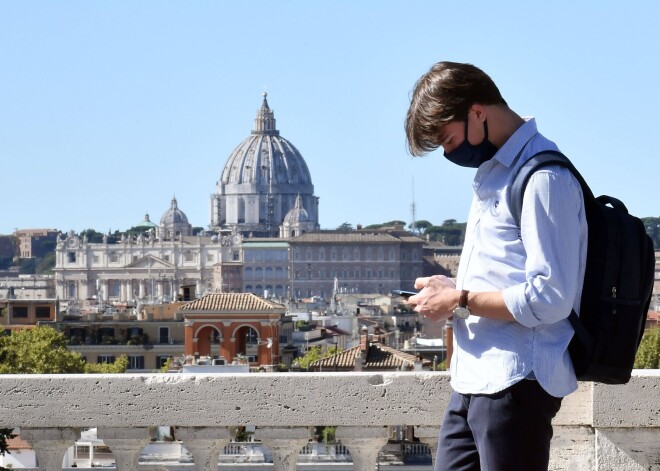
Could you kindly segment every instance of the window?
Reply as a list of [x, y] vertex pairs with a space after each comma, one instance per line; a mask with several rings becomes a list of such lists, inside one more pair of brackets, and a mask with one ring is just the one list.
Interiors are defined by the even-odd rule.
[[212, 263], [214, 260], [213, 254], [207, 254], [207, 262]]
[[232, 261], [238, 261], [240, 260], [240, 256], [238, 251], [234, 251], [232, 254]]
[[111, 252], [109, 255], [109, 262], [112, 263], [118, 263], [119, 259], [118, 254], [114, 252]]
[[49, 319], [51, 315], [51, 311], [49, 306], [36, 306], [35, 310], [35, 314], [37, 319]]
[[97, 363], [100, 364], [113, 364], [115, 361], [115, 356], [113, 355], [99, 355], [97, 358]]
[[170, 260], [170, 256], [168, 255], [164, 255], [163, 258], [163, 260], [169, 262]]
[[28, 307], [26, 306], [14, 306], [13, 309], [13, 318], [27, 318], [28, 316]]
[[190, 251], [186, 251], [184, 254], [184, 261], [187, 262], [192, 262], [194, 261], [194, 257], [192, 252]]
[[144, 369], [144, 356], [130, 355], [128, 357], [128, 365], [127, 369], [131, 370], [132, 369]]
[[76, 263], [76, 253], [74, 252], [69, 252], [68, 251], [67, 256], [68, 263]]
[[93, 263], [98, 264], [99, 262], [99, 256], [97, 255], [93, 255]]
[[159, 369], [163, 367], [167, 362], [170, 357], [166, 355], [158, 355], [156, 359], [156, 368]]

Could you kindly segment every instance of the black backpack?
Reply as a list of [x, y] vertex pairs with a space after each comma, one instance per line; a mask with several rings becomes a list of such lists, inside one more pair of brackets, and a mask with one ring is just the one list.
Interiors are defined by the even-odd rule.
[[514, 219], [519, 227], [524, 192], [528, 181], [532, 174], [540, 168], [552, 165], [558, 165], [569, 169], [579, 182], [583, 192], [588, 234], [586, 270], [580, 304], [580, 316], [572, 311], [568, 318], [575, 332], [569, 346], [569, 351], [578, 380], [599, 382], [609, 384], [626, 384], [630, 379], [635, 358], [644, 330], [654, 282], [655, 260], [653, 243], [640, 219], [629, 214], [624, 204], [616, 198], [604, 195], [596, 198], [583, 178], [566, 156], [556, 151], [543, 151], [532, 156], [517, 172], [511, 187], [510, 204]]

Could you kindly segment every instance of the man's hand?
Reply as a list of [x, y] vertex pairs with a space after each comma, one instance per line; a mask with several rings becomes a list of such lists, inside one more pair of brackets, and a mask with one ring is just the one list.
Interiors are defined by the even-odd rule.
[[455, 287], [455, 283], [450, 279], [442, 275], [433, 275], [435, 276], [417, 278], [415, 282], [415, 288], [421, 291], [418, 294], [409, 298], [408, 302], [416, 306], [415, 311], [434, 321], [441, 321], [450, 317], [459, 300], [460, 292]]

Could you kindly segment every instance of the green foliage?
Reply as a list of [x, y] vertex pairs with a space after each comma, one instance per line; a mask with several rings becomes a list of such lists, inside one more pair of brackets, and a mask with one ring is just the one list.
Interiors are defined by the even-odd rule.
[[101, 233], [95, 230], [95, 229], [90, 228], [85, 230], [84, 230], [78, 235], [82, 238], [87, 237], [88, 244], [89, 243], [102, 243], [103, 239], [103, 233]]
[[22, 258], [19, 262], [19, 274], [36, 274], [36, 267], [37, 263], [36, 258]]
[[660, 328], [657, 327], [646, 330], [642, 338], [634, 363], [634, 368], [641, 369], [660, 369]]
[[85, 373], [100, 373], [105, 374], [120, 373], [124, 373], [128, 366], [128, 359], [126, 355], [122, 355], [116, 359], [114, 363], [93, 364], [89, 363], [85, 363], [84, 370]]
[[466, 227], [466, 223], [458, 223], [454, 220], [445, 220], [442, 226], [431, 226], [426, 228], [424, 235], [429, 236], [430, 240], [442, 242], [444, 244], [448, 246], [458, 246], [462, 245], [464, 240]]
[[296, 358], [295, 362], [296, 361], [302, 369], [306, 369], [315, 361], [325, 358], [333, 356], [335, 352], [339, 353], [343, 350], [339, 349], [338, 350], [333, 346], [329, 346], [323, 347], [317, 346], [309, 349], [303, 356]]
[[18, 374], [22, 373], [35, 374], [68, 373], [83, 373], [85, 368], [85, 361], [79, 353], [71, 352], [67, 349], [67, 340], [63, 334], [50, 327], [38, 327], [16, 330], [10, 335], [0, 337], [0, 374]]
[[353, 231], [354, 229], [353, 225], [347, 222], [345, 222], [338, 226], [337, 229], [339, 231]]
[[43, 257], [37, 260], [35, 270], [36, 274], [49, 274], [53, 273], [53, 270], [55, 266], [56, 262], [55, 251], [49, 253]]
[[172, 364], [173, 358], [171, 357], [169, 357], [162, 366], [159, 371], [161, 373], [167, 373], [170, 368]]
[[[424, 234], [426, 230], [427, 229], [433, 225], [432, 223], [426, 220], [419, 220], [414, 223], [414, 227], [420, 234]], [[413, 225], [412, 223], [408, 225], [409, 229], [413, 229]]]
[[647, 234], [652, 238], [653, 242], [655, 248], [660, 248], [660, 217], [645, 217], [641, 219], [644, 224]]
[[319, 444], [322, 441], [325, 445], [336, 443], [336, 427], [332, 426], [314, 426], [314, 437]]

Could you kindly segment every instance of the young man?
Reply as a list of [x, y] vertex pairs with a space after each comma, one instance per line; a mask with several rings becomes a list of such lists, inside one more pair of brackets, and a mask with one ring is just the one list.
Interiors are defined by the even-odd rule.
[[440, 61], [416, 83], [406, 121], [406, 133], [411, 153], [417, 157], [442, 146], [446, 158], [455, 165], [477, 168], [473, 184], [473, 197], [456, 284], [442, 275], [416, 279], [415, 287], [421, 291], [409, 300], [420, 314], [440, 322], [453, 315], [454, 351], [451, 361], [451, 383], [454, 390], [443, 419], [436, 460], [436, 470], [528, 471], [547, 470], [552, 432], [551, 420], [559, 410], [562, 398], [575, 390], [577, 383], [567, 349], [573, 333], [567, 318], [573, 308], [578, 312], [586, 259], [587, 229], [580, 186], [569, 171], [557, 166], [546, 167], [532, 175], [525, 192], [520, 227], [514, 221], [508, 203], [508, 193], [515, 171], [535, 153], [545, 150], [557, 150], [557, 146], [538, 132], [534, 119], [525, 120], [509, 108], [491, 78], [474, 65]]

